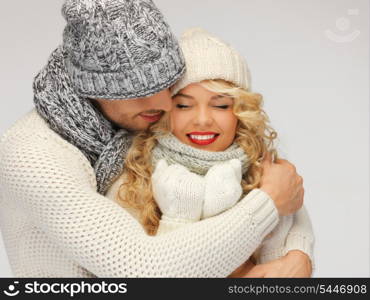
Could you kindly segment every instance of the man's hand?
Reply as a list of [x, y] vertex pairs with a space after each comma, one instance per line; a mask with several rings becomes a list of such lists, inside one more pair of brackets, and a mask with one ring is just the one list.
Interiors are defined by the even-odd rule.
[[303, 203], [304, 190], [303, 187], [303, 181], [302, 177], [298, 175], [296, 169], [293, 164], [290, 163], [286, 160], [278, 159], [274, 162], [271, 161], [271, 156], [269, 153], [262, 162], [263, 172], [259, 188], [270, 196], [274, 202], [279, 213], [279, 215], [284, 216], [292, 214], [302, 207]]
[[242, 269], [238, 268], [238, 273], [233, 277], [254, 278], [307, 278], [311, 277], [312, 272], [312, 268], [310, 258], [304, 253], [298, 250], [290, 251], [283, 257], [264, 264], [256, 265], [252, 267], [249, 266]]

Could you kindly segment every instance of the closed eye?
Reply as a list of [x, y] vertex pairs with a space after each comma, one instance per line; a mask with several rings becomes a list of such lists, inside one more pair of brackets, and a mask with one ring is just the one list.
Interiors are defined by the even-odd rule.
[[181, 104], [177, 104], [176, 107], [181, 109], [188, 108], [191, 106]]
[[223, 109], [227, 109], [231, 106], [229, 105], [218, 105], [220, 106], [215, 106], [215, 107]]

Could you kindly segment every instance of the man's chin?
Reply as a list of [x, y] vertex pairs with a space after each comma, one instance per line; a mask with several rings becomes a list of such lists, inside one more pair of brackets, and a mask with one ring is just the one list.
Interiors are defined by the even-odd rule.
[[129, 131], [135, 133], [133, 132], [138, 132], [147, 130], [149, 128], [150, 124], [136, 125], [119, 124], [118, 125], [120, 129], [125, 129]]

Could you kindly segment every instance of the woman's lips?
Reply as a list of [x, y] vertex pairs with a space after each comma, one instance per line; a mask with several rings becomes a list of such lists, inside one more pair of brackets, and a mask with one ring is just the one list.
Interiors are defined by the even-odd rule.
[[217, 139], [219, 135], [218, 133], [207, 132], [205, 133], [193, 133], [187, 134], [187, 136], [192, 143], [199, 145], [208, 145], [212, 143]]
[[140, 118], [141, 117], [148, 122], [152, 123], [155, 122], [156, 122], [161, 119], [162, 115], [162, 113], [157, 113], [159, 114], [149, 115], [143, 114], [139, 114]]

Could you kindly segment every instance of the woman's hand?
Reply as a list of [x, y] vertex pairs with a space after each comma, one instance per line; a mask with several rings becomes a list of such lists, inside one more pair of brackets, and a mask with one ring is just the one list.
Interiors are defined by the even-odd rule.
[[242, 265], [238, 268], [231, 274], [227, 277], [234, 278], [301, 278], [307, 278], [311, 277], [312, 271], [311, 261], [308, 256], [304, 253], [298, 250], [293, 250], [288, 252], [285, 256], [279, 259], [274, 260], [264, 264], [255, 265], [249, 260]]
[[231, 159], [231, 160], [215, 165], [209, 169], [204, 178], [205, 180], [205, 194], [204, 205], [202, 215], [202, 219], [214, 216], [230, 208], [238, 202], [242, 194], [241, 180], [242, 178], [242, 168], [240, 160], [236, 159]]
[[165, 160], [160, 160], [157, 164], [155, 170], [152, 175], [152, 183], [153, 195], [164, 217], [187, 221], [196, 221], [200, 220], [204, 199], [204, 178], [196, 174], [191, 172], [183, 166], [177, 164], [173, 164], [169, 166]]
[[231, 273], [228, 277], [229, 278], [238, 278], [245, 277], [245, 275], [251, 271], [251, 269], [255, 267], [255, 265], [249, 258], [248, 260]]

